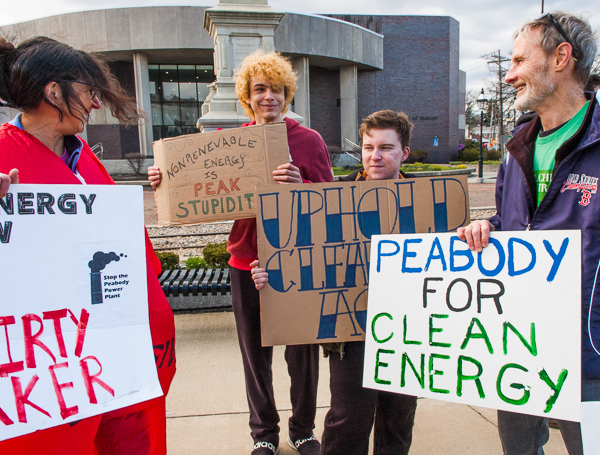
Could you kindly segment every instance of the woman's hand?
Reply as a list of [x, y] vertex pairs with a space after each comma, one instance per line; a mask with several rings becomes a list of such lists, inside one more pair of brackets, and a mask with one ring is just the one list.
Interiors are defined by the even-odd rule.
[[277, 169], [273, 171], [273, 176], [274, 180], [281, 184], [289, 184], [304, 183], [300, 174], [299, 168], [290, 163], [285, 163], [287, 164], [280, 165]]
[[251, 272], [255, 285], [256, 289], [259, 290], [268, 282], [268, 273], [266, 273], [265, 269], [259, 268], [259, 261], [255, 259], [250, 265], [252, 268]]
[[148, 179], [150, 183], [153, 188], [156, 188], [161, 182], [162, 177], [160, 169], [156, 166], [149, 166], [147, 170], [148, 175]]
[[16, 169], [12, 169], [8, 174], [4, 174], [0, 173], [0, 198], [5, 197], [8, 191], [11, 184], [19, 184], [18, 172], [20, 172]]

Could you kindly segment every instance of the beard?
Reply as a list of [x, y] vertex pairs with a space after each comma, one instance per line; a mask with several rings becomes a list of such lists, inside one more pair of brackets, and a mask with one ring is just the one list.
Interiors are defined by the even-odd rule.
[[525, 111], [535, 111], [539, 105], [545, 98], [556, 90], [556, 83], [550, 81], [547, 76], [548, 72], [548, 64], [544, 62], [526, 84], [525, 92], [516, 97], [514, 106], [516, 110]]

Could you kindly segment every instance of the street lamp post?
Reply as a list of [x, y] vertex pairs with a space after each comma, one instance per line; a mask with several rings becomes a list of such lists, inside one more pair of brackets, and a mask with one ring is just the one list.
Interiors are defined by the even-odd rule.
[[481, 93], [477, 99], [477, 105], [481, 112], [480, 117], [480, 142], [479, 165], [479, 171], [478, 173], [479, 183], [482, 183], [483, 179], [483, 117], [484, 111], [488, 101], [484, 94], [484, 90], [482, 87]]

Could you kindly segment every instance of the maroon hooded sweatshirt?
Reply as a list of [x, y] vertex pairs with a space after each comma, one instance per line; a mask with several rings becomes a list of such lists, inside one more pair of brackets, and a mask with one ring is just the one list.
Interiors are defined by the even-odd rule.
[[[301, 126], [296, 120], [285, 118], [288, 140], [289, 152], [292, 158], [291, 163], [299, 168], [301, 176], [306, 183], [319, 182], [333, 182], [333, 177], [329, 155], [326, 145], [319, 133], [314, 130]], [[231, 256], [228, 265], [243, 270], [251, 270], [250, 263], [258, 258], [256, 218], [235, 220], [229, 237], [227, 249]], [[254, 121], [243, 126], [255, 125]]]

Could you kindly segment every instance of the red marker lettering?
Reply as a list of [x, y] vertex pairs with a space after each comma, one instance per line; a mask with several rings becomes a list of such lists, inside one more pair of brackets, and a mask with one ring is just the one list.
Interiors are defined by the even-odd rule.
[[[56, 359], [48, 347], [38, 339], [43, 331], [43, 323], [41, 318], [33, 313], [22, 316], [24, 336], [25, 360], [27, 368], [35, 368], [36, 366], [34, 347], [35, 344], [39, 347], [51, 357], [54, 363], [56, 363]], [[40, 325], [39, 329], [35, 335], [32, 334], [32, 328], [31, 324], [32, 320], [38, 322]]]
[[230, 183], [231, 191], [238, 190], [236, 191], [240, 191], [239, 187], [237, 186], [237, 182], [238, 182], [240, 178], [236, 178], [234, 181], [234, 179], [230, 179]]
[[[23, 361], [13, 362], [10, 349], [10, 342], [8, 332], [8, 325], [15, 324], [15, 320], [14, 316], [5, 316], [0, 318], [0, 326], [4, 326], [6, 341], [7, 352], [9, 363], [0, 364], [0, 377], [6, 377], [10, 374], [25, 370]], [[0, 420], [5, 423], [6, 423], [3, 418], [3, 412], [0, 412]]]
[[19, 377], [13, 376], [11, 378], [15, 399], [19, 422], [23, 423], [27, 423], [27, 419], [24, 406], [28, 405], [47, 416], [51, 418], [50, 414], [37, 405], [32, 402], [28, 398], [39, 378], [37, 375], [34, 375], [27, 385], [25, 392], [23, 392]]
[[43, 313], [43, 320], [52, 319], [54, 324], [54, 329], [59, 351], [60, 356], [67, 359], [67, 356], [61, 325], [60, 319], [67, 317], [67, 312], [66, 308], [61, 310], [51, 311]]
[[64, 363], [52, 365], [48, 368], [51, 375], [54, 388], [57, 398], [61, 412], [61, 416], [63, 420], [69, 417], [78, 413], [78, 406], [67, 407], [65, 401], [62, 391], [64, 389], [73, 389], [73, 382], [63, 383], [59, 383], [56, 374], [55, 370], [59, 368], [68, 368], [68, 362], [64, 362]]
[[[102, 372], [102, 367], [100, 363], [96, 357], [92, 356], [88, 356], [80, 360], [80, 364], [82, 372], [82, 375], [84, 382], [88, 395], [89, 400], [91, 404], [97, 404], [97, 400], [95, 392], [93, 387], [93, 383], [95, 383], [102, 387], [114, 397], [114, 390], [103, 381], [99, 377]], [[100, 368], [100, 371], [94, 375], [91, 375], [89, 369], [88, 364], [88, 360], [94, 360]]]
[[1, 407], [0, 410], [0, 422], [1, 422], [5, 425], [10, 425], [14, 424], [14, 423], [2, 409]]
[[80, 357], [82, 350], [85, 338], [87, 325], [89, 320], [89, 313], [83, 308], [81, 314], [79, 322], [73, 313], [69, 309], [68, 311], [72, 320], [77, 326], [77, 332], [76, 339], [77, 337], [75, 352], [75, 356]]

